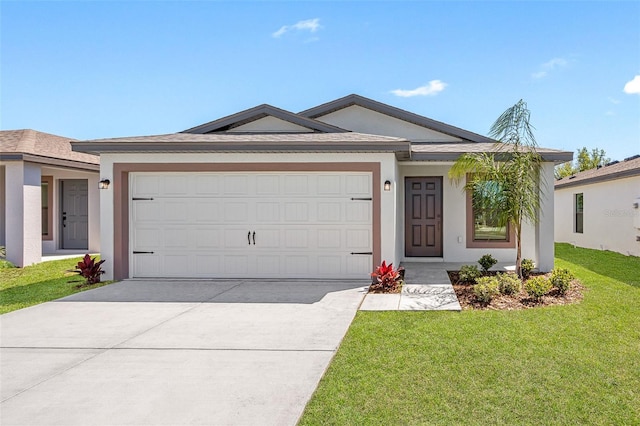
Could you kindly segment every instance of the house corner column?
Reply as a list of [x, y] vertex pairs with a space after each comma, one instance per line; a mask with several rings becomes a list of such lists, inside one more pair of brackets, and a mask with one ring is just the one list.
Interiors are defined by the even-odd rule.
[[21, 267], [41, 262], [42, 258], [42, 223], [41, 200], [41, 171], [39, 166], [19, 161], [7, 163], [5, 167], [6, 196], [6, 204], [9, 213], [6, 218], [6, 242], [7, 260]]
[[537, 266], [540, 271], [545, 272], [551, 271], [554, 266], [554, 163], [550, 162], [546, 162], [542, 165], [540, 188], [541, 192], [540, 211], [539, 221], [536, 226], [536, 250]]

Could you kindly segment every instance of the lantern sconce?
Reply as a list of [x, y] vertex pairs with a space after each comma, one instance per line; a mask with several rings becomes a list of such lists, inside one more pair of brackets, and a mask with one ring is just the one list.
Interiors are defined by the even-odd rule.
[[108, 179], [103, 179], [99, 181], [99, 188], [102, 189], [108, 189], [110, 185], [110, 180]]
[[386, 180], [383, 187], [384, 191], [390, 191], [391, 189], [391, 182], [388, 180]]

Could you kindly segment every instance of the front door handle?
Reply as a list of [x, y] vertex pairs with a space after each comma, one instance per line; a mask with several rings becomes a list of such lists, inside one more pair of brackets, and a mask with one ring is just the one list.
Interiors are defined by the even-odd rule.
[[255, 233], [256, 235], [255, 230], [252, 235], [253, 239], [253, 245], [255, 245]]
[[248, 234], [247, 239], [248, 237], [248, 244], [251, 245], [251, 238], [250, 240], [251, 235], [251, 231], [249, 231]]

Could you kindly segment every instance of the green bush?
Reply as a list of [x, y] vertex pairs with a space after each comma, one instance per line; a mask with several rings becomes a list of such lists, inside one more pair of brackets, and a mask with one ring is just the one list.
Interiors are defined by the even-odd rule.
[[459, 275], [459, 282], [474, 282], [482, 275], [478, 269], [475, 265], [464, 265], [460, 268]]
[[530, 275], [535, 266], [534, 262], [530, 259], [522, 259], [521, 264], [521, 268], [522, 278], [525, 279], [529, 278]]
[[552, 285], [549, 279], [541, 276], [531, 278], [525, 282], [524, 287], [529, 296], [536, 300], [540, 300], [540, 298], [546, 294], [552, 289]]
[[491, 267], [497, 263], [497, 260], [490, 254], [484, 254], [478, 261], [478, 262], [482, 268], [484, 274], [485, 273], [486, 274]]
[[481, 277], [476, 280], [476, 284], [474, 286], [474, 294], [476, 298], [479, 302], [485, 303], [489, 303], [492, 299], [494, 297], [500, 294], [499, 287], [498, 279], [494, 277]]
[[514, 274], [507, 273], [505, 274], [498, 274], [497, 278], [499, 285], [499, 290], [501, 294], [508, 295], [516, 294], [520, 291], [522, 283], [520, 279]]
[[575, 278], [573, 274], [567, 269], [561, 268], [554, 268], [551, 273], [550, 281], [553, 287], [558, 289], [559, 293], [564, 295], [570, 287], [571, 281]]
[[0, 259], [0, 269], [10, 268], [14, 268], [15, 266], [10, 262], [9, 261]]

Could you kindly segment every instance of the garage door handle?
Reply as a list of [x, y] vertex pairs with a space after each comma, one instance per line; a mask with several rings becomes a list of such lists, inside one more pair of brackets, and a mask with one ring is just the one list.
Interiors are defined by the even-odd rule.
[[371, 255], [374, 253], [370, 252], [352, 252], [349, 254], [354, 255]]
[[133, 251], [133, 254], [154, 254], [154, 252], [152, 251]]
[[253, 245], [255, 245], [255, 233], [256, 235], [255, 230], [252, 235], [253, 241]]
[[248, 237], [248, 244], [251, 245], [251, 231], [249, 231], [248, 234], [247, 239]]

